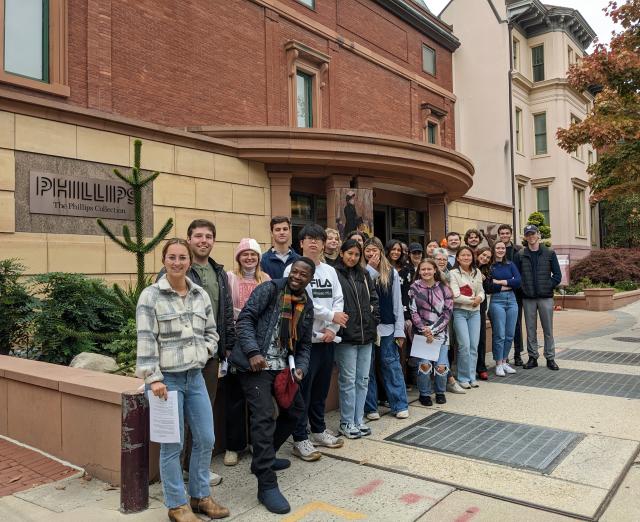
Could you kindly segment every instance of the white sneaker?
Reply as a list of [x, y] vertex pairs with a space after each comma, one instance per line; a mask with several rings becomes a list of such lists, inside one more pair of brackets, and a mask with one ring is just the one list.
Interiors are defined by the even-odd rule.
[[405, 419], [409, 417], [409, 411], [407, 410], [403, 410], [401, 411], [400, 411], [395, 414], [396, 418], [401, 419]]
[[369, 420], [378, 420], [380, 419], [380, 415], [377, 411], [375, 412], [371, 412], [366, 414], [366, 418]]
[[322, 456], [319, 451], [315, 448], [309, 439], [305, 440], [302, 440], [298, 442], [294, 441], [293, 444], [293, 453], [295, 456], [307, 461], [308, 462], [314, 462], [312, 461], [317, 460]]
[[508, 363], [506, 363], [502, 365], [504, 372], [508, 374], [513, 374], [517, 373], [515, 369], [511, 367]]
[[466, 390], [471, 389], [471, 385], [469, 383], [465, 382], [460, 382], [459, 385], [462, 388]]
[[364, 423], [357, 426], [362, 436], [367, 436], [371, 435], [372, 431], [370, 427], [366, 424], [365, 425]]
[[466, 394], [466, 393], [462, 387], [455, 381], [451, 382], [453, 383], [448, 382], [446, 386], [446, 390], [451, 393], [458, 394]]
[[495, 371], [496, 376], [505, 377], [505, 370], [504, 365], [497, 365]]
[[225, 466], [234, 466], [238, 464], [238, 453], [234, 451], [228, 450], [225, 453], [224, 457], [223, 462]]
[[311, 433], [309, 438], [312, 443], [321, 446], [331, 448], [339, 448], [343, 446], [345, 440], [336, 437], [325, 429], [322, 433]]
[[[222, 476], [219, 475], [210, 471], [209, 472], [209, 485], [211, 486], [215, 486], [219, 485], [222, 481], [223, 480]], [[183, 480], [187, 483], [189, 479], [189, 472], [187, 471], [183, 471]]]
[[349, 439], [355, 439], [359, 438], [363, 435], [356, 425], [352, 424], [345, 423], [341, 423], [338, 430], [340, 434]]

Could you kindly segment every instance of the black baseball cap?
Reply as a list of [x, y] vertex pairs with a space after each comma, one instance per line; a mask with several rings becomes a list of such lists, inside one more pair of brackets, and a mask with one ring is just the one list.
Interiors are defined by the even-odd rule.
[[538, 233], [539, 231], [538, 227], [534, 225], [530, 224], [528, 225], [526, 225], [523, 232], [526, 237], [527, 234], [534, 233]]
[[416, 242], [414, 242], [409, 245], [409, 251], [410, 253], [415, 252], [419, 252], [423, 253], [425, 251], [424, 250], [421, 244]]

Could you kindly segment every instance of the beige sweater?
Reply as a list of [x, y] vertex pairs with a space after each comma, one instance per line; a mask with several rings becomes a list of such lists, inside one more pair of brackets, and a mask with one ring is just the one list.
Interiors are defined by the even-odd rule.
[[[472, 311], [479, 311], [481, 306], [472, 307], [473, 297], [480, 296], [484, 301], [485, 295], [482, 283], [482, 273], [477, 269], [470, 274], [456, 268], [449, 271], [450, 279], [450, 284], [453, 295], [454, 303], [454, 308], [462, 309]], [[461, 288], [466, 285], [472, 288], [472, 296], [466, 296], [461, 294]]]

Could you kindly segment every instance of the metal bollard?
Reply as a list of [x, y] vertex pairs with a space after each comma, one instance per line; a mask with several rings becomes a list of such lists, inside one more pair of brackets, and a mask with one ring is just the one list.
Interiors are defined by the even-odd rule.
[[144, 393], [138, 392], [123, 392], [122, 397], [121, 455], [121, 480], [120, 511], [125, 514], [139, 512], [148, 508], [149, 498], [149, 409], [147, 399]]

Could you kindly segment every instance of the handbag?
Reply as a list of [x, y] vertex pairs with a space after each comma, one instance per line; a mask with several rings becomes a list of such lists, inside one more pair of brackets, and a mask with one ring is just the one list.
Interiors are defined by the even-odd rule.
[[292, 404], [299, 387], [298, 383], [295, 381], [289, 368], [285, 368], [279, 372], [274, 381], [274, 393], [277, 403], [280, 408], [286, 409], [290, 408], [291, 404]]

